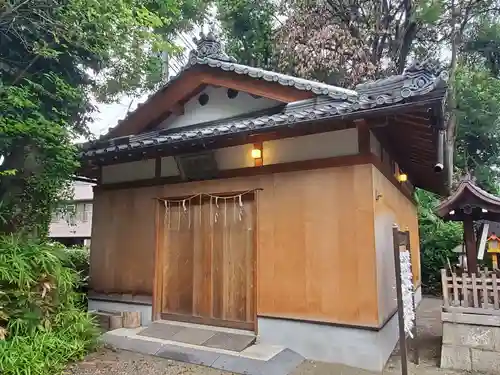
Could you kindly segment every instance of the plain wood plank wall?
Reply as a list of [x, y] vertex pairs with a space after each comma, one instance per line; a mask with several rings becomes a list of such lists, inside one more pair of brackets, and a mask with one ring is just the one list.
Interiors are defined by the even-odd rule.
[[92, 246], [91, 287], [99, 291], [145, 292], [152, 293], [155, 244], [155, 197], [168, 197], [183, 196], [202, 192], [217, 193], [241, 191], [254, 188], [262, 188], [257, 197], [257, 281], [258, 285], [257, 314], [262, 315], [371, 326], [378, 326], [376, 262], [375, 262], [372, 182], [372, 165], [363, 165], [189, 183], [126, 190], [96, 191], [95, 219]]
[[90, 288], [97, 292], [112, 293], [130, 293], [138, 295], [152, 295], [152, 278], [154, 266], [155, 236], [155, 207], [156, 201], [139, 189], [130, 189], [105, 192], [96, 191], [94, 198], [92, 237], [96, 241], [91, 243], [90, 268]]

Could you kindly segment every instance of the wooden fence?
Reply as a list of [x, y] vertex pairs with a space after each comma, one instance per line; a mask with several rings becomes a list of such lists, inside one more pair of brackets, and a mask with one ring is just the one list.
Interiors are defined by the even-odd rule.
[[443, 293], [443, 307], [445, 311], [487, 315], [495, 315], [500, 316], [500, 279], [496, 272], [485, 268], [477, 274], [469, 275], [465, 272], [461, 274], [443, 269], [441, 270]]

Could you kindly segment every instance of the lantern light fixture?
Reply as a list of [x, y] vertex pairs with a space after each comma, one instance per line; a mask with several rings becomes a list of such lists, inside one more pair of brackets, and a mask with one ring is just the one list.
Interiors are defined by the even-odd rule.
[[398, 175], [398, 180], [400, 183], [407, 182], [408, 178], [407, 174], [406, 173], [402, 173]]
[[262, 157], [262, 150], [258, 148], [253, 148], [251, 152], [251, 155], [253, 159], [261, 159]]

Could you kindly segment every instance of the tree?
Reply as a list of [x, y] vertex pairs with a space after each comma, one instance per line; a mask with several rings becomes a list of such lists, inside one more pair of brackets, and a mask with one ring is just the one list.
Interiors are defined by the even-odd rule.
[[298, 3], [288, 10], [287, 19], [276, 33], [276, 54], [277, 64], [280, 70], [305, 78], [314, 79], [342, 86], [353, 86], [364, 78], [374, 78], [376, 71], [376, 66], [371, 61], [367, 46], [361, 37], [353, 37], [349, 29], [348, 25], [334, 21], [327, 7], [323, 6]]
[[455, 164], [462, 172], [466, 170], [475, 176], [480, 186], [493, 193], [497, 192], [500, 174], [498, 167], [500, 156], [500, 80], [492, 75], [490, 70], [480, 65], [459, 64], [456, 71], [455, 84], [457, 106], [456, 113], [458, 127], [457, 131]]
[[[0, 3], [0, 73], [0, 153], [5, 159], [0, 170], [0, 216], [5, 219], [0, 224], [0, 232], [27, 231], [46, 232], [51, 213], [77, 166], [77, 150], [72, 144], [76, 136], [88, 134], [87, 124], [92, 107], [89, 99], [91, 93], [98, 93], [100, 98], [110, 100], [120, 93], [136, 93], [148, 87], [150, 74], [158, 60], [157, 51], [173, 46], [154, 30], [167, 26], [179, 13], [178, 2], [174, 0], [17, 0]], [[153, 13], [147, 8], [162, 3], [162, 13]]]
[[257, 2], [254, 0], [216, 0], [217, 12], [218, 19], [221, 25], [226, 42], [226, 49], [228, 53], [236, 58], [238, 62], [249, 65], [265, 68], [272, 68], [273, 45], [272, 41], [274, 28], [275, 24], [281, 22], [276, 18], [277, 7], [276, 2], [272, 0], [264, 0]]
[[386, 1], [360, 0], [347, 1], [343, 0], [328, 0], [320, 1], [296, 0], [291, 2], [286, 2], [287, 21], [277, 34], [280, 66], [290, 69], [296, 74], [310, 78], [322, 79], [338, 85], [353, 86], [362, 80], [377, 78], [382, 75], [401, 73], [406, 65], [409, 56], [424, 51], [429, 52], [436, 49], [435, 41], [439, 34], [436, 25], [439, 18], [441, 2], [420, 2], [415, 4], [409, 0]]

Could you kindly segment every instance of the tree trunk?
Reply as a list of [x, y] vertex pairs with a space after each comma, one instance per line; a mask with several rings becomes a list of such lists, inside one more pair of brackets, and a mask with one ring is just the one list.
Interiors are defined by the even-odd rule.
[[448, 120], [446, 126], [446, 164], [447, 181], [450, 188], [453, 180], [453, 173], [454, 151], [456, 136], [457, 121], [456, 116], [456, 106], [455, 87], [454, 83], [457, 66], [457, 62], [459, 42], [460, 38], [459, 31], [457, 28], [457, 13], [455, 1], [452, 1], [451, 12], [452, 15], [450, 24], [452, 30], [451, 49], [451, 60], [449, 73], [450, 79], [447, 94], [447, 102]]

